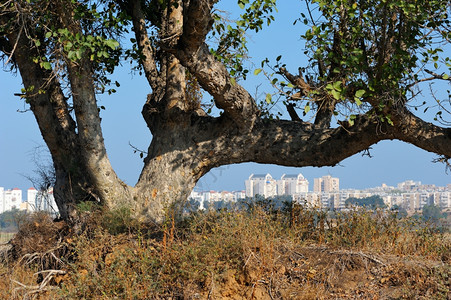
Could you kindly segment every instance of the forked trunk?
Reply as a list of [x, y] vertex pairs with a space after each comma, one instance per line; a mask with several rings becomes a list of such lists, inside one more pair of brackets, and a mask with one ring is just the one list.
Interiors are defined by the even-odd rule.
[[179, 129], [180, 130], [163, 131], [158, 135], [153, 137], [142, 173], [134, 191], [134, 208], [136, 216], [140, 221], [150, 221], [161, 223], [166, 217], [174, 215], [178, 216], [182, 210], [183, 206], [200, 177], [207, 173], [212, 167], [211, 161], [208, 158], [208, 151], [199, 147], [194, 141], [191, 131]]

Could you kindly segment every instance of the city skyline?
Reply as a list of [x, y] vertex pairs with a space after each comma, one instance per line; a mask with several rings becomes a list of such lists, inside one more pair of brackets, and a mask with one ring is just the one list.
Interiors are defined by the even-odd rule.
[[[421, 210], [426, 205], [436, 205], [444, 209], [451, 209], [451, 183], [444, 187], [431, 184], [423, 184], [419, 181], [406, 180], [394, 186], [383, 185], [362, 190], [356, 189], [339, 189], [339, 179], [326, 175], [319, 178], [314, 178], [314, 189], [309, 191], [308, 186], [309, 181], [301, 174], [283, 174], [280, 179], [274, 179], [270, 173], [264, 174], [251, 174], [245, 182], [245, 190], [231, 191], [215, 191], [211, 190], [205, 191], [193, 190], [188, 198], [199, 202], [200, 209], [206, 208], [205, 203], [220, 202], [236, 202], [247, 197], [254, 197], [258, 195], [269, 198], [280, 196], [290, 196], [292, 201], [319, 208], [334, 209], [346, 209], [346, 200], [352, 198], [365, 198], [377, 195], [381, 197], [387, 207], [397, 205], [411, 211]], [[57, 215], [57, 210], [52, 187], [45, 191], [39, 191], [32, 187], [26, 190], [27, 198], [23, 198], [22, 190], [18, 188], [8, 189], [0, 186], [0, 213], [13, 209], [30, 211], [39, 210], [44, 210]]]
[[[254, 174], [258, 175], [265, 174], [263, 175], [269, 174], [274, 178], [280, 178], [285, 175], [291, 176], [301, 174], [303, 175], [307, 182], [309, 191], [314, 191], [314, 180], [329, 176], [338, 178], [339, 180], [340, 189], [351, 189], [362, 190], [374, 188], [386, 185], [387, 186], [395, 187], [400, 183], [406, 182], [408, 181], [419, 182], [423, 185], [434, 185], [438, 187], [446, 187], [447, 185], [451, 185], [451, 180], [442, 184], [429, 181], [418, 180], [411, 178], [405, 178], [399, 181], [390, 182], [386, 181], [376, 185], [356, 186], [351, 186], [347, 180], [340, 177], [331, 175], [330, 173], [316, 176], [309, 179], [304, 173], [298, 171], [292, 172], [256, 172], [246, 175], [242, 175], [243, 179], [240, 187], [227, 186], [219, 185], [214, 184], [222, 178], [226, 176], [227, 166], [221, 170], [217, 170], [216, 174], [211, 172], [199, 180], [199, 184], [193, 189], [205, 191], [211, 190], [218, 191], [242, 191], [246, 190], [245, 182], [249, 177], [249, 176]], [[31, 188], [36, 188], [27, 178], [26, 181], [30, 184], [20, 184], [6, 185], [0, 182], [0, 187], [2, 187], [6, 190], [20, 189], [21, 190], [27, 190]], [[343, 181], [348, 183], [343, 185]], [[289, 168], [292, 169], [301, 169], [299, 168]], [[212, 181], [209, 184], [208, 181]], [[203, 183], [207, 182], [207, 184]]]

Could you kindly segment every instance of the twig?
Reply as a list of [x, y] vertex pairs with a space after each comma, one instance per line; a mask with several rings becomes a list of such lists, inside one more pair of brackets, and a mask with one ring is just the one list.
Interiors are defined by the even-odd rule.
[[211, 272], [211, 286], [208, 294], [207, 299], [211, 299], [211, 296], [213, 292], [214, 286], [214, 274], [215, 273]]
[[22, 25], [20, 29], [16, 40], [13, 48], [10, 54], [10, 55], [4, 65], [6, 66], [10, 61], [11, 60], [16, 49], [20, 38], [21, 36], [22, 31], [24, 27], [24, 25]]
[[44, 279], [39, 286], [39, 288], [40, 290], [44, 288], [50, 281], [54, 275], [62, 275], [66, 274], [66, 271], [58, 270], [43, 270], [45, 271], [40, 271], [35, 273], [34, 275], [40, 274], [48, 272], [47, 276]]
[[269, 279], [269, 285], [268, 292], [271, 299], [274, 300], [274, 297], [272, 295], [272, 277], [274, 273], [273, 271]]
[[380, 260], [372, 256], [366, 254], [362, 252], [344, 251], [332, 251], [329, 253], [334, 254], [346, 254], [350, 255], [361, 256], [381, 265], [386, 266], [386, 264]]

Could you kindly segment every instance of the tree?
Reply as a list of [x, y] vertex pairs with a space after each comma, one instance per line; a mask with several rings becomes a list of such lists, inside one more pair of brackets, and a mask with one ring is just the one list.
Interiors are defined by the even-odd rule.
[[400, 219], [404, 218], [408, 216], [408, 213], [406, 209], [398, 205], [394, 205], [391, 207], [391, 211], [395, 212], [398, 219]]
[[441, 218], [445, 217], [444, 216], [441, 212], [441, 211], [440, 207], [436, 206], [432, 204], [433, 205], [425, 205], [422, 210], [422, 214], [423, 218], [427, 221], [436, 222]]
[[375, 208], [382, 207], [380, 208], [385, 207], [385, 204], [381, 196], [377, 195], [367, 197], [363, 198], [358, 198], [352, 197], [348, 198], [345, 202], [346, 206], [352, 205], [363, 206], [375, 209]]
[[[13, 71], [19, 70], [24, 85], [21, 96], [29, 105], [52, 156], [56, 177], [54, 193], [62, 217], [69, 220], [75, 217], [77, 204], [83, 201], [97, 201], [107, 208], [129, 207], [139, 220], [161, 222], [170, 208], [181, 211], [184, 202], [199, 178], [215, 167], [232, 163], [253, 162], [291, 166], [333, 166], [345, 158], [362, 151], [381, 140], [396, 139], [413, 144], [425, 150], [439, 154], [444, 162], [451, 157], [451, 130], [448, 124], [431, 124], [414, 114], [408, 104], [418, 91], [414, 88], [425, 82], [444, 81], [449, 83], [449, 73], [439, 73], [439, 68], [450, 67], [449, 58], [443, 57], [443, 49], [449, 41], [449, 0], [389, 0], [383, 1], [311, 0], [299, 19], [310, 26], [303, 36], [307, 43], [306, 55], [310, 56], [310, 64], [299, 69], [299, 74], [290, 73], [280, 56], [272, 65], [268, 59], [253, 74], [264, 72], [279, 91], [277, 95], [267, 94], [266, 101], [269, 105], [278, 99], [285, 104], [291, 120], [283, 120], [273, 116], [265, 105], [260, 105], [240, 84], [249, 71], [242, 67], [242, 60], [246, 55], [246, 32], [261, 30], [274, 19], [275, 0], [237, 0], [243, 12], [238, 22], [226, 24], [215, 10], [216, 0], [150, 0], [100, 0], [96, 1], [74, 0], [4, 0], [0, 6], [0, 52]], [[136, 61], [137, 69], [144, 74], [152, 91], [143, 102], [142, 114], [152, 135], [138, 183], [132, 187], [122, 182], [112, 168], [104, 145], [97, 93], [114, 93], [109, 75], [124, 58]], [[214, 117], [204, 106], [199, 87], [212, 96], [216, 107], [223, 112]], [[441, 113], [449, 111], [449, 102], [437, 101], [431, 93], [432, 102], [439, 107], [436, 120], [446, 122]], [[134, 34], [129, 48], [121, 39], [129, 30]], [[299, 113], [313, 113], [314, 122], [301, 120]], [[315, 8], [317, 12], [314, 18], [311, 13]]]

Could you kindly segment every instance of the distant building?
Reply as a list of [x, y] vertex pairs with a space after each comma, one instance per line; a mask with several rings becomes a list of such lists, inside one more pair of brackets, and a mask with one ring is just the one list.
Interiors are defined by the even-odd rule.
[[2, 196], [3, 194], [1, 206], [1, 212], [2, 212], [14, 209], [20, 209], [20, 208], [22, 201], [22, 192], [19, 188], [15, 188], [11, 190], [4, 190], [2, 187]]
[[321, 193], [325, 193], [338, 192], [339, 190], [339, 178], [335, 178], [330, 176], [331, 175], [327, 175], [320, 178], [315, 178], [314, 181], [314, 192]]
[[280, 195], [293, 195], [301, 193], [307, 193], [308, 191], [309, 184], [308, 180], [304, 178], [305, 177], [301, 174], [295, 175], [289, 175], [283, 174], [280, 180], [277, 180], [277, 194]]
[[318, 193], [313, 192], [309, 192], [307, 193], [302, 193], [293, 195], [293, 201], [298, 204], [305, 205], [308, 207], [317, 208], [321, 208], [321, 201], [320, 194]]
[[441, 192], [439, 195], [438, 199], [440, 200], [436, 201], [438, 206], [439, 206], [442, 208], [451, 208], [451, 192], [447, 192], [449, 191], [445, 192]]
[[237, 191], [233, 192], [234, 194], [235, 201], [238, 201], [239, 199], [243, 199], [247, 196], [246, 195], [245, 191]]
[[245, 181], [246, 191], [246, 197], [255, 197], [256, 195], [260, 195], [266, 198], [276, 196], [277, 194], [277, 182], [272, 177], [269, 173], [267, 174], [251, 174], [248, 180]]
[[193, 190], [190, 195], [189, 198], [199, 202], [200, 205], [199, 208], [201, 211], [207, 207], [207, 203], [222, 201], [227, 202], [236, 202], [240, 199], [245, 199], [245, 191], [236, 191], [232, 192], [224, 191], [212, 191], [214, 190], [206, 191], [195, 191]]
[[415, 189], [422, 185], [420, 181], [407, 180], [405, 181], [400, 183], [399, 182], [397, 186], [399, 190], [404, 191], [410, 191]]
[[27, 203], [29, 207], [27, 210], [37, 211], [36, 210], [37, 206], [36, 204], [38, 195], [38, 191], [34, 188], [32, 187], [27, 190]]

